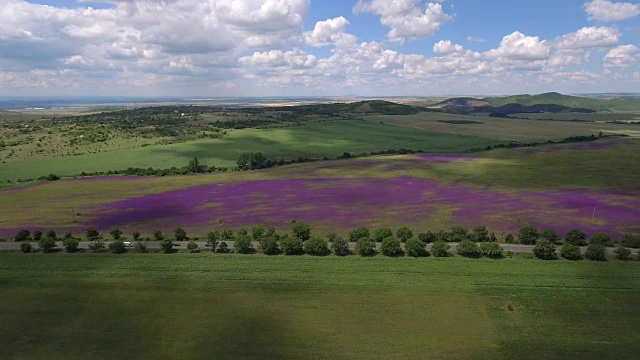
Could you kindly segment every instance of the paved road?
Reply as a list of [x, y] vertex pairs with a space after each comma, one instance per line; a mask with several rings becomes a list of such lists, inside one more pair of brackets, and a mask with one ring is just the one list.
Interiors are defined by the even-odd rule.
[[[506, 251], [517, 253], [533, 253], [534, 246], [514, 244], [499, 244]], [[0, 242], [0, 251], [5, 250], [19, 250], [21, 243], [13, 242]], [[159, 249], [159, 242], [155, 242], [151, 241], [146, 243], [148, 249]], [[179, 249], [183, 248], [186, 249], [188, 242], [174, 242], [174, 248]], [[88, 249], [90, 242], [80, 242], [79, 248], [84, 249]], [[206, 248], [206, 242], [196, 241], [200, 249]], [[457, 243], [450, 243], [451, 248], [453, 251], [457, 247]], [[355, 243], [349, 243], [349, 248], [353, 250], [355, 247]], [[34, 248], [38, 248], [37, 242], [30, 242]], [[233, 242], [227, 242], [229, 249], [233, 248]], [[58, 248], [63, 249], [62, 242], [57, 242]], [[614, 248], [608, 248], [608, 253], [613, 254]], [[638, 253], [639, 249], [632, 249], [632, 253]], [[431, 250], [431, 244], [427, 244], [427, 249]], [[258, 244], [254, 242], [254, 247], [258, 249]], [[104, 243], [107, 248], [109, 243], [108, 241]], [[582, 251], [584, 252], [585, 248], [583, 246]]]

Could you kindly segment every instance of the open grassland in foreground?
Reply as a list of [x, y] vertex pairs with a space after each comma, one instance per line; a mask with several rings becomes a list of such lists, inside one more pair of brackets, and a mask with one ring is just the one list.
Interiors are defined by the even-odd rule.
[[357, 153], [402, 148], [421, 149], [427, 152], [461, 152], [497, 144], [502, 141], [487, 138], [437, 133], [360, 121], [336, 121], [284, 128], [234, 130], [224, 138], [198, 140], [168, 145], [158, 145], [122, 150], [60, 158], [32, 160], [13, 160], [0, 164], [0, 181], [23, 179], [35, 179], [53, 173], [60, 176], [70, 176], [79, 175], [83, 172], [97, 172], [113, 170], [121, 170], [131, 167], [163, 169], [173, 167], [183, 167], [196, 156], [203, 163], [220, 167], [235, 167], [239, 156], [245, 152], [262, 152], [270, 159], [286, 159], [336, 157], [346, 152]]
[[640, 348], [640, 308], [636, 305], [640, 294], [640, 261], [602, 263], [513, 259], [498, 260], [331, 257], [324, 258], [215, 255], [208, 252], [196, 254], [48, 254], [0, 253], [0, 359], [87, 359], [135, 358], [140, 359], [248, 358], [339, 359], [405, 359], [410, 358], [537, 359], [542, 358], [635, 359]]
[[410, 226], [416, 233], [428, 230], [448, 229], [453, 225], [474, 226], [483, 223], [499, 236], [517, 232], [523, 225], [532, 225], [541, 230], [551, 228], [563, 233], [576, 227], [590, 235], [604, 231], [617, 238], [623, 233], [640, 233], [640, 142], [636, 139], [607, 139], [595, 142], [492, 151], [466, 155], [426, 154], [366, 158], [285, 166], [262, 171], [192, 176], [142, 178], [138, 177], [120, 177], [68, 180], [0, 191], [0, 236], [11, 238], [22, 228], [45, 231], [51, 227], [61, 234], [69, 230], [78, 235], [91, 225], [106, 233], [112, 227], [118, 227], [128, 234], [137, 230], [149, 236], [156, 228], [170, 234], [177, 226], [186, 228], [191, 235], [203, 235], [209, 230], [246, 228], [257, 224], [276, 227], [281, 231], [288, 231], [292, 220], [309, 222], [318, 234], [334, 231], [344, 234], [355, 227], [366, 226], [372, 228]]

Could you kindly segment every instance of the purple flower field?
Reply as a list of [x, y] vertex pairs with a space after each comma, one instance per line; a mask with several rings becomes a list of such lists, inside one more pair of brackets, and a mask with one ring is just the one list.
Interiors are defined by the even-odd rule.
[[86, 223], [106, 230], [113, 226], [148, 231], [156, 229], [170, 230], [177, 226], [204, 231], [214, 228], [237, 228], [258, 224], [287, 228], [292, 220], [306, 221], [322, 227], [342, 231], [361, 226], [368, 226], [373, 218], [374, 224], [427, 226], [440, 224], [443, 218], [449, 225], [458, 224], [469, 227], [484, 223], [497, 232], [516, 232], [521, 226], [529, 224], [541, 229], [552, 228], [562, 233], [576, 227], [590, 234], [603, 231], [616, 236], [629, 231], [640, 231], [640, 199], [619, 194], [584, 190], [568, 190], [507, 193], [487, 188], [475, 188], [458, 184], [447, 184], [431, 180], [402, 177], [391, 179], [343, 179], [271, 180], [205, 185], [119, 201], [91, 209], [92, 219]]

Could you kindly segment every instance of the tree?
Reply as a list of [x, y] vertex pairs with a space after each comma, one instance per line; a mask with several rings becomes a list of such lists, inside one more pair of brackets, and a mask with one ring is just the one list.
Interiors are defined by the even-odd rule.
[[392, 237], [388, 237], [382, 241], [381, 248], [381, 252], [384, 256], [391, 257], [397, 257], [403, 254], [400, 241], [399, 241]]
[[461, 226], [455, 226], [452, 227], [449, 233], [449, 236], [448, 241], [453, 242], [461, 242], [465, 240], [469, 240], [471, 238], [467, 229]]
[[337, 236], [332, 239], [331, 243], [332, 249], [335, 255], [338, 256], [345, 256], [349, 255], [350, 252], [348, 247], [348, 243], [344, 238]]
[[400, 228], [396, 231], [396, 236], [398, 240], [404, 243], [405, 242], [413, 237], [413, 233], [408, 227], [404, 226]]
[[113, 253], [118, 254], [122, 254], [126, 252], [126, 247], [124, 246], [124, 242], [121, 240], [115, 240], [109, 244], [109, 250]]
[[330, 252], [328, 245], [328, 243], [325, 239], [318, 237], [311, 237], [310, 239], [304, 242], [303, 247], [304, 252], [309, 255], [314, 256], [327, 256]]
[[430, 231], [425, 232], [427, 233], [422, 233], [418, 234], [418, 239], [425, 243], [426, 244], [431, 243], [436, 241], [436, 237], [435, 234]]
[[228, 247], [228, 245], [226, 241], [221, 241], [218, 246], [218, 250], [216, 250], [220, 253], [227, 253], [229, 252]]
[[172, 252], [173, 250], [173, 242], [169, 239], [165, 239], [160, 242], [160, 249], [166, 254], [168, 254]]
[[120, 240], [121, 237], [123, 233], [122, 230], [119, 229], [115, 227], [110, 230], [110, 234], [113, 238], [115, 240]]
[[188, 239], [186, 232], [183, 228], [179, 227], [174, 230], [174, 236], [176, 241], [187, 241]]
[[53, 251], [57, 246], [55, 240], [51, 238], [42, 238], [38, 243], [41, 250], [45, 253], [49, 253]]
[[478, 245], [474, 242], [470, 240], [463, 240], [458, 244], [457, 249], [457, 253], [462, 256], [472, 258], [479, 258], [481, 254], [481, 251]]
[[57, 239], [57, 236], [55, 231], [53, 230], [47, 230], [49, 231], [45, 232], [44, 236], [50, 238]]
[[552, 260], [556, 259], [556, 246], [548, 240], [544, 239], [539, 241], [534, 248], [533, 252], [536, 257], [543, 260]]
[[304, 252], [303, 242], [299, 238], [295, 237], [284, 236], [280, 241], [280, 246], [284, 255], [302, 255]]
[[573, 229], [569, 231], [568, 231], [565, 237], [565, 242], [574, 245], [578, 246], [582, 246], [586, 245], [586, 234], [583, 232], [577, 229]]
[[104, 250], [105, 246], [104, 240], [98, 237], [99, 238], [95, 238], [89, 245], [89, 250], [93, 251], [94, 252], [99, 252], [103, 250]]
[[547, 229], [542, 233], [541, 237], [557, 245], [561, 243], [563, 241], [562, 240], [559, 234], [555, 230], [551, 229]]
[[[73, 236], [72, 232], [68, 231], [63, 235], [63, 239], [69, 239], [73, 238]], [[53, 236], [50, 236], [48, 233], [47, 237], [53, 238], [56, 239], [56, 237], [55, 232], [51, 231], [49, 232], [53, 232]]]
[[349, 241], [352, 242], [356, 242], [360, 240], [361, 239], [370, 239], [370, 232], [368, 228], [364, 227], [362, 227], [351, 230], [349, 234]]
[[241, 170], [249, 170], [260, 169], [268, 167], [269, 162], [263, 153], [260, 152], [256, 153], [248, 152], [241, 154], [237, 161], [238, 168]]
[[584, 257], [587, 259], [595, 261], [606, 261], [606, 247], [600, 244], [591, 244], [589, 245], [588, 245], [585, 251]]
[[376, 246], [374, 241], [373, 241], [368, 238], [362, 237], [357, 241], [355, 250], [357, 254], [364, 257], [368, 257], [373, 256], [376, 254], [376, 249], [375, 251]]
[[32, 250], [32, 246], [31, 244], [27, 242], [23, 242], [22, 244], [21, 242], [20, 248], [21, 252], [26, 253], [30, 253]]
[[436, 257], [447, 257], [450, 255], [449, 252], [450, 247], [448, 243], [445, 241], [439, 240], [435, 242], [434, 242], [432, 246], [431, 251], [432, 255]]
[[628, 260], [631, 255], [631, 250], [623, 246], [622, 246], [618, 245], [614, 251], [615, 255], [616, 253], [616, 258], [620, 260]]
[[434, 242], [439, 241], [441, 241], [448, 242], [451, 235], [449, 232], [442, 230], [440, 230], [434, 234], [435, 238]]
[[640, 234], [624, 234], [619, 243], [623, 246], [631, 248], [640, 248]]
[[159, 242], [164, 240], [164, 237], [161, 231], [159, 230], [155, 230], [153, 233], [154, 240]]
[[503, 248], [496, 242], [485, 242], [487, 243], [482, 243], [480, 244], [480, 248], [482, 255], [488, 258], [498, 259], [503, 257]]
[[219, 231], [209, 231], [207, 234], [207, 244], [209, 244], [212, 252], [215, 252], [218, 246], [218, 244], [221, 235]]
[[86, 237], [88, 241], [93, 241], [99, 238], [100, 236], [100, 234], [97, 229], [93, 227], [90, 227], [86, 229]]
[[147, 251], [147, 249], [146, 244], [141, 241], [137, 241], [134, 247], [135, 251], [139, 253], [146, 253]]
[[250, 236], [246, 235], [240, 235], [235, 239], [234, 244], [234, 249], [236, 253], [241, 254], [248, 254], [252, 252], [253, 250], [252, 240]]
[[560, 255], [565, 259], [574, 261], [575, 260], [580, 260], [583, 258], [579, 247], [573, 244], [569, 243], [564, 243], [560, 250]]
[[194, 173], [202, 173], [204, 172], [204, 168], [199, 162], [198, 158], [196, 157], [193, 158], [193, 159], [189, 161], [189, 165], [188, 166], [189, 172]]
[[140, 237], [141, 237], [141, 233], [137, 231], [135, 231], [132, 233], [132, 237], [134, 241], [139, 241]]
[[221, 233], [220, 240], [223, 241], [233, 241], [234, 239], [234, 232], [231, 230], [223, 230]]
[[251, 232], [251, 233], [253, 240], [258, 242], [262, 241], [263, 238], [265, 234], [265, 228], [259, 225], [252, 227]]
[[427, 256], [428, 254], [425, 247], [426, 243], [419, 239], [413, 238], [408, 240], [405, 244], [405, 251], [406, 255], [415, 258]]
[[21, 230], [16, 234], [15, 239], [16, 242], [27, 241], [30, 239], [30, 235], [31, 235], [29, 230], [24, 229], [22, 230]]
[[187, 248], [190, 253], [194, 253], [199, 252], [198, 248], [198, 244], [194, 241], [189, 241], [188, 245], [187, 243]]
[[311, 227], [310, 225], [303, 222], [299, 222], [297, 221], [292, 223], [292, 232], [294, 236], [298, 239], [303, 242], [309, 240], [311, 236]]
[[260, 251], [266, 255], [276, 255], [280, 253], [280, 250], [277, 237], [275, 236], [270, 236], [263, 238], [263, 239], [260, 243]]
[[590, 239], [590, 244], [597, 244], [602, 245], [606, 247], [611, 247], [614, 245], [613, 241], [609, 235], [605, 233], [597, 233]]
[[38, 241], [42, 238], [43, 234], [41, 231], [34, 231], [33, 235], [33, 239], [34, 241]]
[[68, 253], [73, 253], [78, 251], [79, 243], [81, 242], [77, 239], [73, 238], [65, 238], [62, 243], [65, 249]]
[[515, 239], [513, 235], [509, 233], [510, 234], [507, 234], [504, 240], [506, 244], [511, 244], [515, 243]]
[[520, 229], [518, 236], [518, 239], [519, 243], [526, 245], [535, 245], [538, 240], [539, 236], [537, 229], [531, 226], [525, 226]]
[[385, 238], [393, 237], [393, 233], [391, 229], [389, 228], [379, 228], [374, 231], [374, 241], [378, 242], [382, 242]]
[[488, 231], [487, 227], [483, 225], [479, 225], [475, 227], [474, 227], [471, 233], [471, 240], [478, 243], [488, 242], [491, 241], [491, 238]]

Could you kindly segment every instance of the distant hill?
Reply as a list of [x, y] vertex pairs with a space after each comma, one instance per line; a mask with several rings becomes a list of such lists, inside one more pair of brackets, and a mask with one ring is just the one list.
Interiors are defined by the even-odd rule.
[[486, 113], [491, 116], [502, 117], [518, 113], [563, 113], [567, 112], [586, 113], [592, 113], [596, 111], [588, 108], [570, 107], [558, 104], [552, 102], [552, 96], [546, 97], [550, 102], [546, 103], [536, 103], [524, 104], [513, 102], [496, 106], [491, 104], [489, 99], [461, 98], [454, 98], [446, 100], [431, 107], [430, 108], [445, 112], [460, 114]]
[[380, 100], [369, 100], [360, 102], [348, 103], [318, 104], [287, 107], [278, 107], [273, 109], [279, 111], [284, 111], [295, 112], [299, 114], [312, 114], [335, 115], [343, 113], [381, 114], [384, 115], [412, 115], [427, 111], [434, 111], [426, 108], [401, 104]]
[[550, 92], [537, 95], [520, 95], [500, 97], [488, 97], [479, 100], [487, 102], [490, 105], [496, 107], [512, 104], [518, 104], [528, 106], [547, 104], [554, 104], [574, 108], [583, 108], [598, 111], [618, 111], [622, 112], [631, 111], [635, 111], [640, 112], [640, 99], [628, 97], [608, 98], [581, 97], [577, 96], [565, 95], [555, 92]]

